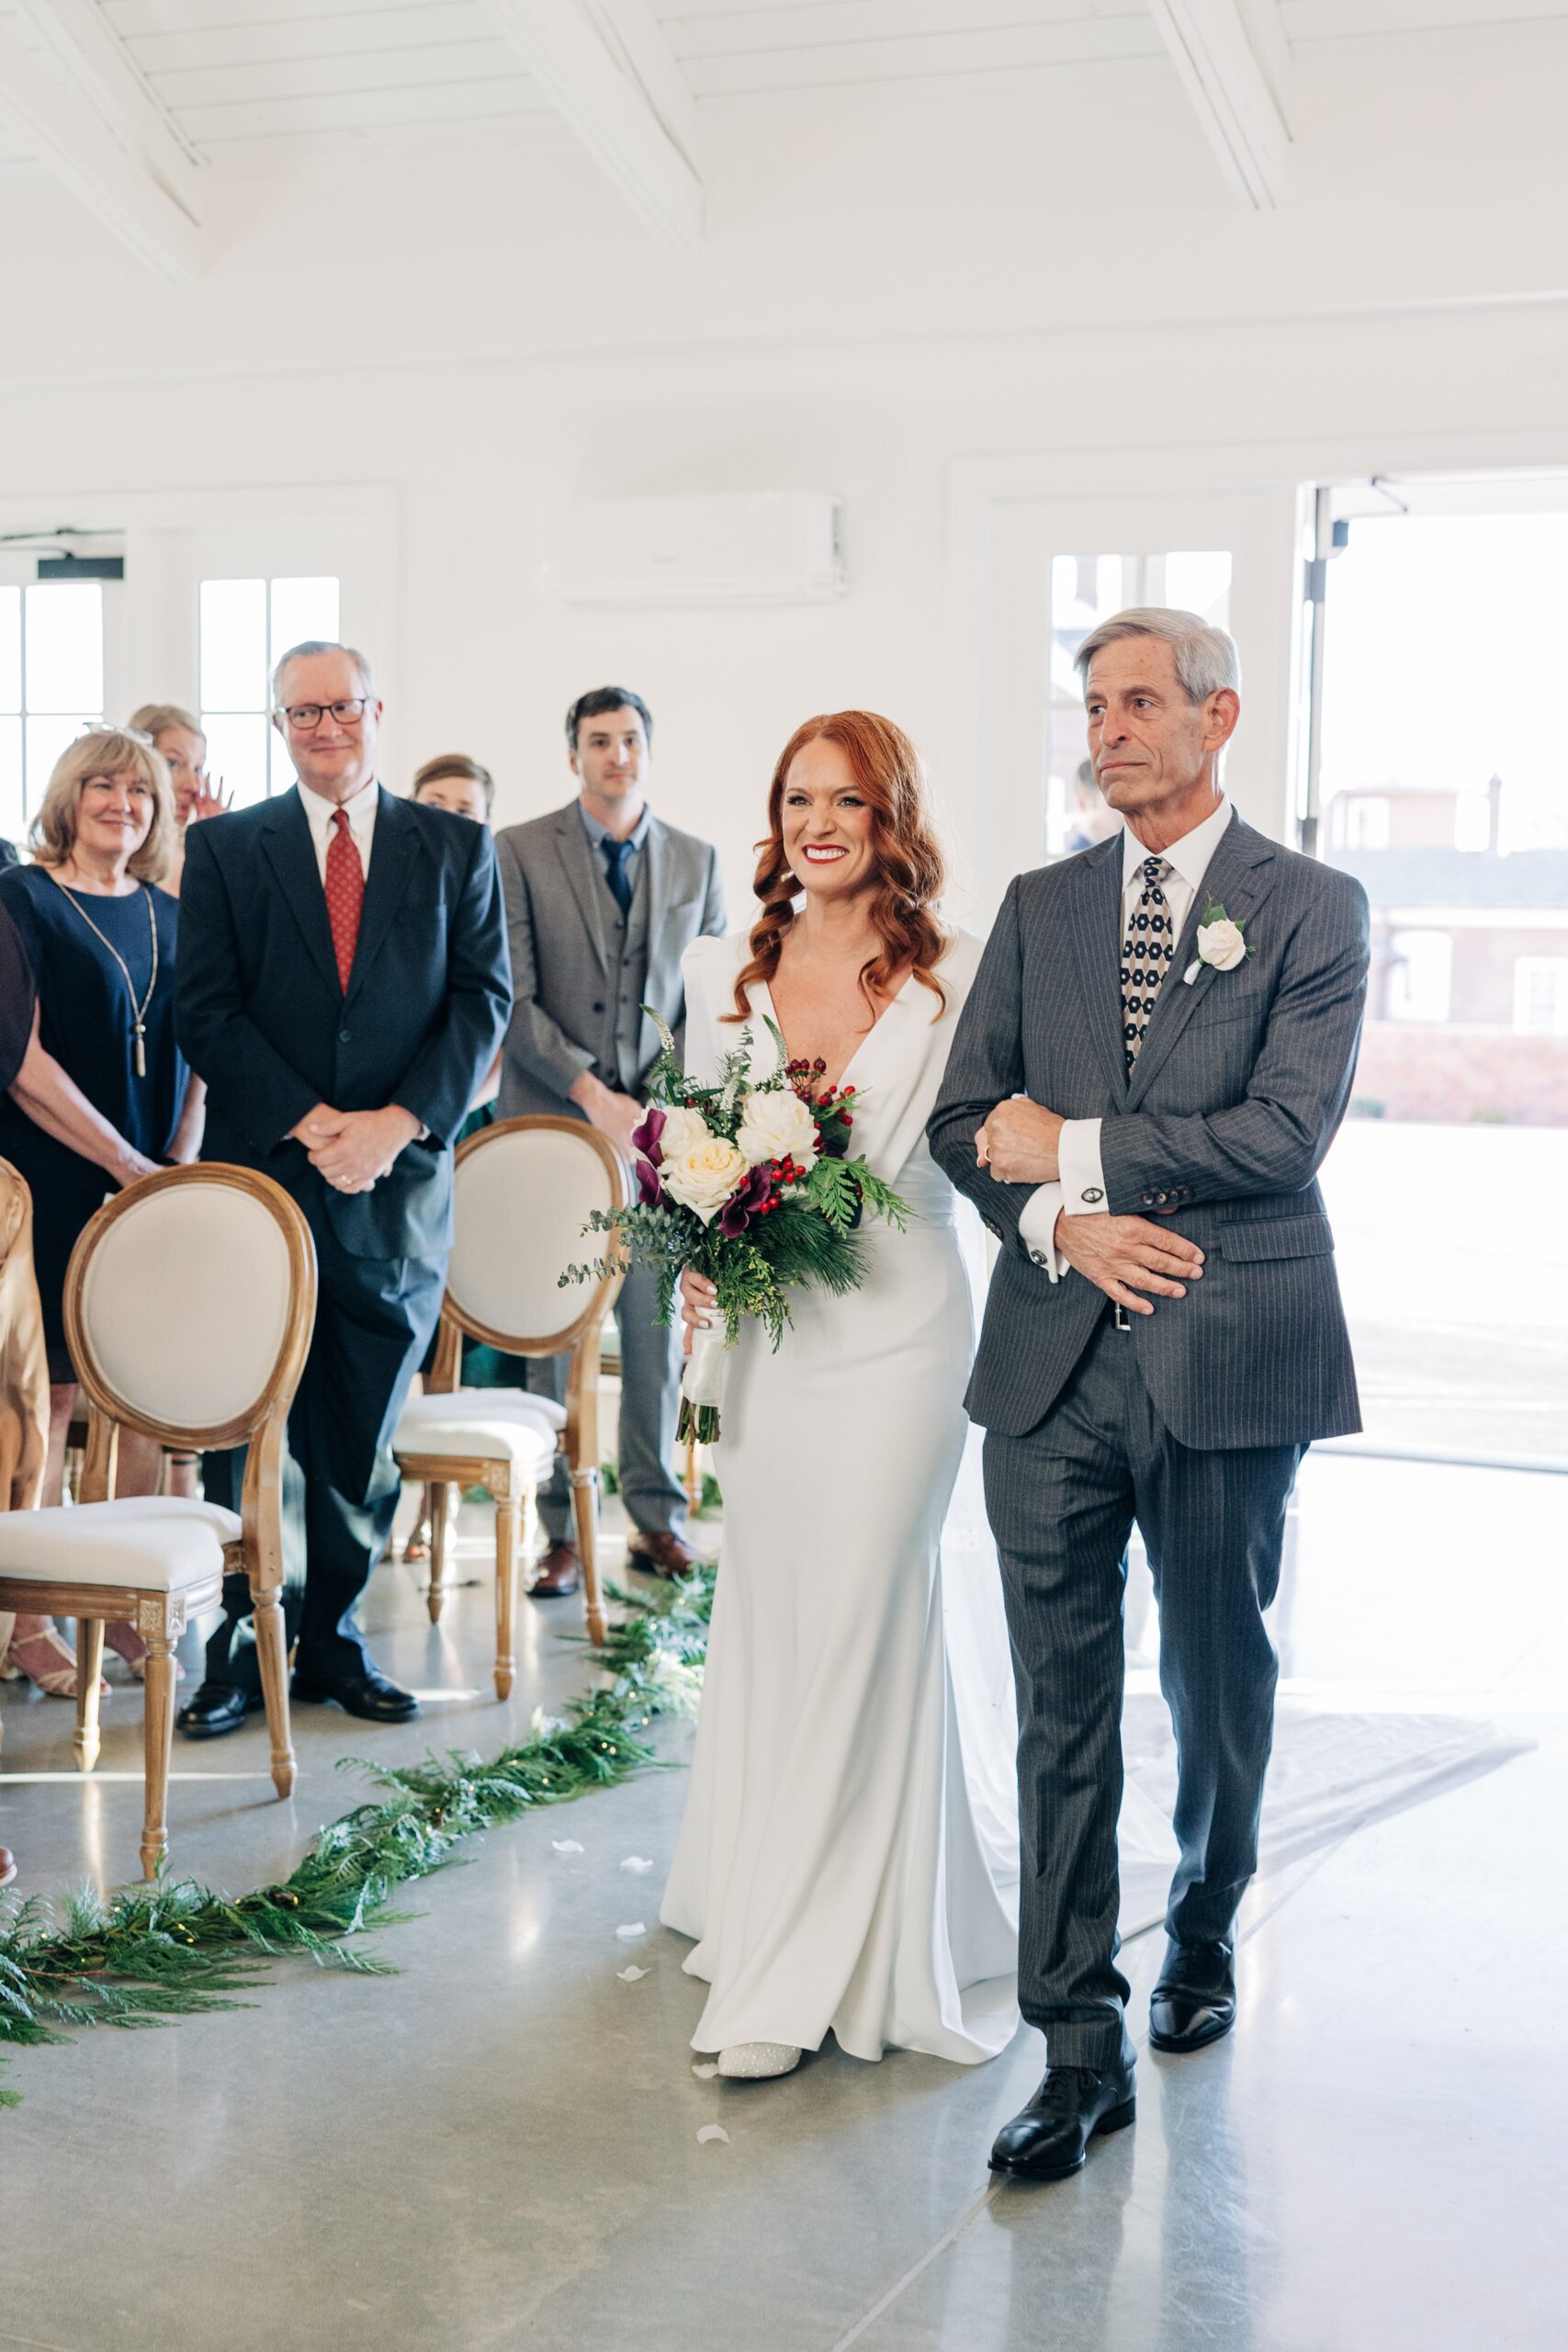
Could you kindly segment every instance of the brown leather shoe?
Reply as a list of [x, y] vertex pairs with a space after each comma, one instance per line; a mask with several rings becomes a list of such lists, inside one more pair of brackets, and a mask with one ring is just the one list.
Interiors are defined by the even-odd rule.
[[628, 1556], [632, 1565], [665, 1578], [678, 1577], [706, 1563], [673, 1531], [637, 1531], [631, 1535], [628, 1544]]
[[11, 1850], [0, 1845], [0, 1887], [4, 1887], [13, 1882], [17, 1875], [17, 1865]]
[[582, 1562], [576, 1544], [567, 1538], [552, 1544], [543, 1557], [528, 1591], [531, 1598], [541, 1599], [570, 1596], [580, 1589]]

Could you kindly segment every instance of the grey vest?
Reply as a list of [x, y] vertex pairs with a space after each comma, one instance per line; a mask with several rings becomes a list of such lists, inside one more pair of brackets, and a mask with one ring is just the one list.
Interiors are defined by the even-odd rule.
[[637, 860], [636, 877], [629, 913], [624, 917], [609, 886], [603, 853], [598, 844], [591, 844], [591, 854], [598, 874], [608, 966], [605, 977], [608, 994], [593, 1004], [592, 1049], [595, 1054], [595, 1074], [608, 1086], [621, 1091], [637, 1091], [642, 1073], [642, 1006], [647, 994], [649, 962], [649, 855], [646, 842]]

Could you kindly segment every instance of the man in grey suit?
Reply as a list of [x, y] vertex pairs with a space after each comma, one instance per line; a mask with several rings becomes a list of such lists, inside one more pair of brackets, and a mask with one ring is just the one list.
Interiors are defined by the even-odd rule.
[[[549, 815], [502, 830], [495, 843], [507, 909], [515, 1005], [503, 1046], [498, 1115], [540, 1113], [587, 1119], [630, 1158], [648, 1073], [660, 1050], [657, 1030], [642, 1006], [652, 1005], [680, 1038], [684, 1015], [681, 957], [695, 936], [723, 933], [727, 921], [716, 851], [660, 820], [647, 806], [652, 722], [647, 705], [633, 692], [611, 685], [582, 695], [566, 715], [570, 765], [581, 786], [576, 801]], [[686, 1498], [670, 1466], [681, 1371], [677, 1336], [654, 1323], [655, 1278], [645, 1269], [627, 1274], [615, 1308], [623, 1354], [618, 1464], [622, 1496], [635, 1529], [631, 1547], [640, 1565], [668, 1577], [683, 1572], [696, 1558], [685, 1540]], [[581, 1563], [570, 1526], [570, 1488], [560, 1464], [540, 1501], [550, 1545], [530, 1590], [536, 1599], [577, 1590]], [[564, 1400], [567, 1358], [530, 1361], [530, 1389]]]
[[1195, 615], [1151, 607], [1121, 613], [1079, 649], [1096, 778], [1123, 826], [1111, 840], [1012, 882], [960, 1022], [930, 1135], [933, 1154], [1001, 1241], [967, 1406], [986, 1430], [987, 1503], [1000, 1551], [1020, 1704], [1021, 2007], [1046, 2036], [1047, 2072], [1034, 2098], [995, 2142], [993, 2169], [1050, 2179], [1078, 2169], [1090, 2137], [1134, 2120], [1135, 2072], [1116, 1961], [1124, 1552], [1134, 1520], [1145, 1541], [1160, 1611], [1160, 1670], [1178, 1747], [1177, 1867], [1149, 2036], [1157, 2050], [1192, 2052], [1227, 2032], [1235, 2016], [1234, 1921], [1255, 1863], [1278, 1665], [1263, 1618], [1278, 1582], [1287, 1502], [1306, 1444], [1359, 1428], [1356, 1385], [1317, 1172], [1347, 1106], [1369, 969], [1367, 899], [1354, 879], [1272, 844], [1229, 808], [1217, 769], [1240, 712], [1235, 645]]

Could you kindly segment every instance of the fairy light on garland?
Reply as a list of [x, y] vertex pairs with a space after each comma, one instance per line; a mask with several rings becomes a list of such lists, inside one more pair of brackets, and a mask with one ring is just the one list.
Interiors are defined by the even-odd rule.
[[[642, 1735], [657, 1714], [693, 1713], [700, 1691], [716, 1577], [705, 1567], [646, 1598], [610, 1589], [624, 1611], [594, 1661], [607, 1681], [570, 1703], [565, 1719], [536, 1713], [529, 1738], [490, 1759], [455, 1753], [406, 1769], [359, 1764], [383, 1795], [325, 1825], [287, 1881], [233, 1898], [186, 1880], [160, 1879], [103, 1899], [88, 1888], [67, 1894], [57, 1910], [41, 1898], [0, 1902], [0, 2049], [61, 2041], [85, 2027], [159, 2025], [179, 2016], [254, 2006], [244, 1996], [268, 1984], [267, 1962], [298, 1955], [362, 1974], [393, 1973], [389, 1964], [348, 1940], [409, 1916], [389, 1907], [397, 1887], [442, 1868], [461, 1840], [597, 1788], [617, 1785], [659, 1760]], [[20, 2095], [0, 2084], [0, 2106], [18, 2105]]]

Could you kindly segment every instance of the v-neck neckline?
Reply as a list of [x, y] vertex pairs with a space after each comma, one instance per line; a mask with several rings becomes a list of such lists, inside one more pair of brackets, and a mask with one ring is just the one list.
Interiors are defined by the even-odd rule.
[[[909, 988], [915, 984], [916, 974], [911, 970], [900, 987], [887, 1001], [858, 1043], [845, 1066], [842, 1073], [834, 1082], [835, 1088], [841, 1091], [849, 1081], [863, 1054], [872, 1043], [889, 1014], [900, 1004]], [[760, 979], [753, 987], [752, 993], [765, 1000], [767, 1014], [784, 1043], [784, 1058], [786, 1063], [792, 1057], [769, 984]]]

